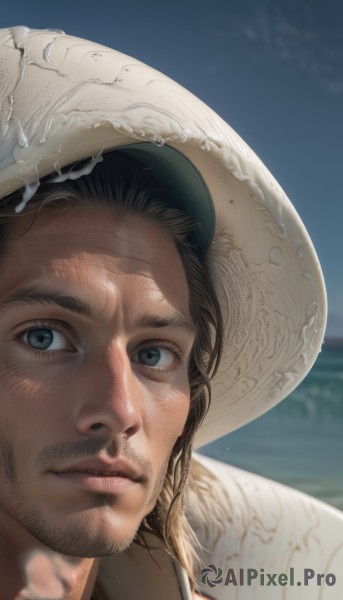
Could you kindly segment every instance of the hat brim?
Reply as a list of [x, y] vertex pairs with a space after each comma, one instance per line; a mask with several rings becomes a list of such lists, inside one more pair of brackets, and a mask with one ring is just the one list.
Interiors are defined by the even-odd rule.
[[221, 303], [224, 319], [224, 353], [220, 368], [212, 383], [212, 404], [195, 440], [197, 448], [239, 427], [268, 410], [291, 392], [309, 371], [321, 347], [326, 323], [326, 294], [319, 262], [310, 239], [296, 211], [273, 177], [252, 151], [224, 121], [197, 98], [167, 77], [134, 59], [103, 46], [56, 32], [15, 28], [0, 31], [1, 76], [6, 83], [0, 110], [0, 197], [4, 197], [22, 186], [34, 190], [41, 178], [65, 166], [116, 147], [139, 153], [159, 169], [166, 181], [176, 181], [177, 194], [184, 192], [187, 205], [199, 196], [198, 207], [193, 208], [204, 223], [202, 243], [205, 250], [211, 238], [215, 213], [215, 231], [206, 258]]

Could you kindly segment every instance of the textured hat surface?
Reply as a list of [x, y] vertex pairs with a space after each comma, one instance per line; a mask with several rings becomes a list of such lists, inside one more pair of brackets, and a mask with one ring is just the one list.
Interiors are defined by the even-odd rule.
[[202, 102], [169, 78], [136, 60], [106, 47], [52, 30], [30, 30], [24, 26], [0, 30], [0, 199], [24, 186], [23, 206], [38, 187], [41, 178], [51, 173], [60, 174], [63, 167], [82, 159], [90, 158], [89, 169], [106, 150], [136, 145], [137, 152], [143, 149], [151, 161], [161, 162], [169, 177], [182, 169], [169, 148], [175, 149], [186, 166], [178, 184], [188, 195], [187, 180], [192, 190], [197, 184], [190, 171], [199, 175], [209, 202], [208, 220], [213, 209], [215, 213], [214, 237], [206, 256], [223, 311], [225, 328], [225, 346], [221, 366], [212, 384], [212, 405], [196, 438], [196, 445], [200, 446], [237, 428], [268, 410], [292, 391], [309, 371], [320, 349], [326, 322], [326, 300], [324, 284], [316, 253], [305, 229], [294, 208], [270, 173], [252, 151], [224, 121]]

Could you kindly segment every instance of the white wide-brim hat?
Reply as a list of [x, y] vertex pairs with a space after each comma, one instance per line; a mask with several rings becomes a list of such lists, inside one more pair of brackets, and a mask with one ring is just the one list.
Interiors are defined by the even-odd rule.
[[225, 332], [224, 353], [219, 370], [212, 383], [212, 404], [195, 440], [196, 446], [201, 446], [245, 424], [271, 408], [291, 392], [309, 371], [321, 347], [326, 323], [326, 299], [324, 283], [317, 256], [307, 233], [296, 211], [276, 181], [254, 153], [222, 119], [197, 98], [166, 76], [132, 58], [101, 45], [52, 30], [32, 30], [22, 26], [0, 30], [0, 199], [24, 186], [23, 206], [37, 188], [41, 178], [79, 160], [90, 158], [89, 171], [104, 151], [121, 148], [150, 167], [184, 208], [202, 222], [199, 244], [206, 257], [223, 311]]

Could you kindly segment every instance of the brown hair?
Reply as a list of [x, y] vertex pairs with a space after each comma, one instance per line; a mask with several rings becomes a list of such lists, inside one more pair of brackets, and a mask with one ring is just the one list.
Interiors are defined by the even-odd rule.
[[137, 535], [137, 541], [144, 544], [144, 531], [152, 532], [164, 541], [167, 548], [180, 562], [194, 583], [195, 540], [184, 512], [184, 491], [191, 458], [193, 439], [208, 409], [211, 398], [210, 380], [217, 370], [222, 351], [222, 318], [218, 300], [206, 266], [206, 262], [197, 249], [195, 239], [197, 224], [192, 218], [173, 206], [167, 193], [147, 168], [118, 152], [105, 154], [103, 162], [95, 166], [91, 174], [61, 183], [51, 183], [47, 180], [42, 181], [39, 190], [21, 213], [15, 213], [14, 209], [21, 201], [21, 192], [14, 193], [0, 205], [0, 250], [3, 254], [11, 232], [11, 223], [20, 221], [21, 216], [32, 215], [33, 220], [42, 208], [66, 210], [70, 207], [97, 206], [118, 215], [137, 214], [158, 224], [173, 236], [184, 265], [190, 292], [190, 313], [196, 328], [196, 335], [189, 362], [190, 408], [184, 436], [176, 444], [172, 452], [162, 491], [154, 509], [144, 520]]

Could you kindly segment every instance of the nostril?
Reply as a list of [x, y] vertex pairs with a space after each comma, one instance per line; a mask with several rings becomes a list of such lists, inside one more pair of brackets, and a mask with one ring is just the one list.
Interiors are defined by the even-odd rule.
[[128, 438], [129, 437], [136, 433], [136, 428], [137, 427], [133, 426], [126, 429], [125, 434]]
[[92, 425], [91, 428], [93, 430], [97, 430], [103, 427], [102, 423], [96, 423]]

